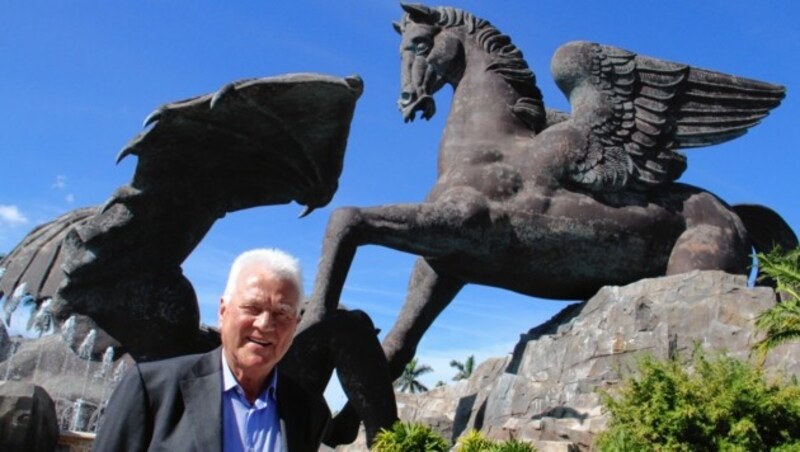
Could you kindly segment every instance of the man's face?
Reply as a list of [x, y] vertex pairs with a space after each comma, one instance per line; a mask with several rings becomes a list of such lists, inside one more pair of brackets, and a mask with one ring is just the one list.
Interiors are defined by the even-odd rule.
[[299, 320], [298, 316], [299, 294], [297, 289], [291, 281], [277, 278], [274, 274], [258, 263], [253, 263], [244, 267], [238, 276], [235, 289], [229, 300], [222, 300], [219, 313], [220, 332], [225, 356], [234, 375], [242, 384], [244, 379], [260, 381], [266, 378], [288, 349], [291, 343]]

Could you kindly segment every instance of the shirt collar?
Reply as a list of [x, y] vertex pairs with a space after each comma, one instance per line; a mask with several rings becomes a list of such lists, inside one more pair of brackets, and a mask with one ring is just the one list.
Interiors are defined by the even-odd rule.
[[[237, 392], [242, 395], [244, 394], [243, 390], [233, 375], [226, 359], [224, 351], [221, 350], [222, 360], [223, 382], [223, 393], [238, 388]], [[266, 389], [261, 393], [255, 403], [261, 402], [263, 403], [267, 402], [267, 395], [271, 401], [275, 401], [278, 381], [277, 374], [277, 365], [269, 375], [270, 382]]]

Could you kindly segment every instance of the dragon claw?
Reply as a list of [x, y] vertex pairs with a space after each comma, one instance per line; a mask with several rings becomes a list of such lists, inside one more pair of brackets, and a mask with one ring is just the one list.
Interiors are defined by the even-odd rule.
[[222, 98], [232, 91], [236, 86], [232, 83], [224, 86], [217, 91], [212, 97], [210, 103], [210, 109], [214, 109], [220, 100]]
[[305, 206], [305, 207], [298, 217], [299, 218], [303, 218], [307, 216], [315, 210], [317, 208], [309, 206]]
[[118, 154], [116, 158], [115, 164], [119, 164], [123, 159], [129, 155], [133, 154], [133, 147], [129, 146], [127, 146], [121, 150]]
[[148, 115], [145, 119], [143, 123], [143, 128], [147, 127], [151, 124], [161, 119], [163, 113], [163, 109], [159, 108]]

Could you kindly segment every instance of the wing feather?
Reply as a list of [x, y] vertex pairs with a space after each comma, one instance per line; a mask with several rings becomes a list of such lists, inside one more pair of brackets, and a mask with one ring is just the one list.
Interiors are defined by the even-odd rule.
[[767, 116], [771, 110], [779, 105], [785, 94], [785, 87], [635, 54], [624, 49], [585, 42], [568, 43], [558, 50], [552, 64], [554, 78], [570, 100], [574, 110], [572, 124], [586, 136], [586, 148], [577, 152], [576, 161], [581, 163], [571, 165], [569, 174], [574, 182], [595, 191], [613, 191], [629, 188], [646, 189], [672, 182], [678, 178], [686, 168], [686, 158], [678, 149], [706, 146], [722, 143], [741, 136]]

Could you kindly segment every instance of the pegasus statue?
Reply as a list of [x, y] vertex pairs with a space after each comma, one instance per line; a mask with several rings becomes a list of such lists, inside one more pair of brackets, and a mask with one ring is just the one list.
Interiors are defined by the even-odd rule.
[[512, 40], [485, 20], [456, 8], [401, 4], [405, 14], [393, 27], [401, 35], [401, 93], [398, 104], [405, 122], [435, 115], [434, 94], [447, 84], [453, 87], [452, 105], [440, 144], [437, 179], [423, 203], [335, 209], [328, 224], [310, 306], [300, 329], [334, 313], [357, 247], [371, 243], [418, 255], [400, 316], [382, 343], [394, 379], [414, 355], [424, 333], [466, 283], [499, 287], [535, 297], [563, 300], [587, 299], [604, 285], [624, 285], [641, 279], [698, 270], [719, 270], [738, 274], [747, 273], [752, 249], [763, 251], [776, 246], [795, 247], [798, 239], [780, 215], [761, 205], [731, 206], [706, 190], [677, 182], [688, 163], [681, 149], [719, 144], [740, 137], [778, 106], [786, 93], [784, 87], [644, 56], [612, 46], [576, 41], [560, 47], [552, 60], [553, 77], [572, 105], [571, 115], [546, 109], [533, 74]]

